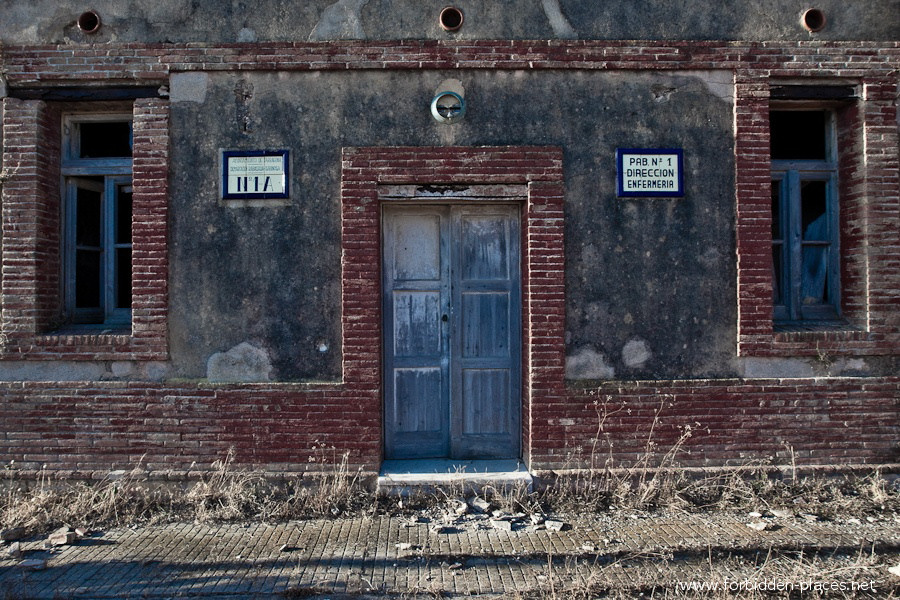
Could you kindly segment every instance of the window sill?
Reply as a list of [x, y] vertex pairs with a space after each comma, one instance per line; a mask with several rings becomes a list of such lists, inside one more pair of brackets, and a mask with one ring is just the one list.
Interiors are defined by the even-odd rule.
[[93, 336], [131, 336], [131, 323], [123, 323], [121, 324], [70, 324], [63, 326], [56, 330], [46, 334], [40, 337], [61, 336], [82, 336], [86, 335]]
[[870, 333], [852, 325], [846, 321], [834, 320], [822, 321], [778, 322], [773, 324], [773, 338], [775, 343], [788, 343], [809, 342], [813, 343], [828, 342], [840, 342], [869, 341], [872, 337]]
[[127, 329], [116, 329], [108, 327], [67, 327], [50, 333], [6, 339], [4, 344], [0, 347], [0, 360], [108, 360], [112, 361], [127, 360], [166, 360], [168, 356], [165, 338], [135, 335]]
[[775, 334], [786, 333], [813, 332], [831, 332], [835, 331], [848, 332], [857, 332], [861, 330], [842, 320], [806, 320], [804, 321], [775, 321], [773, 324], [773, 330]]

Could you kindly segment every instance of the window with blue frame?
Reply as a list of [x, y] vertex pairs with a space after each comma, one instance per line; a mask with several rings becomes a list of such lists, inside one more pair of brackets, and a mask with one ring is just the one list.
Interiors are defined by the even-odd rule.
[[821, 323], [840, 320], [840, 277], [838, 189], [837, 175], [838, 171], [834, 112], [829, 110], [779, 108], [770, 110], [771, 167], [772, 175], [772, 238], [774, 319], [781, 323]]
[[64, 292], [67, 322], [79, 326], [96, 325], [108, 329], [126, 329], [131, 322], [132, 267], [132, 118], [130, 114], [91, 114], [87, 115], [69, 115], [64, 118], [64, 136], [61, 168], [64, 180], [63, 233]]

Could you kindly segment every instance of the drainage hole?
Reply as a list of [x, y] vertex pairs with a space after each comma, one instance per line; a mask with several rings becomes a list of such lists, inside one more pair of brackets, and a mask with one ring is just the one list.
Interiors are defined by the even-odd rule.
[[817, 32], [822, 30], [826, 24], [826, 19], [825, 14], [822, 10], [813, 8], [814, 9], [809, 9], [804, 12], [801, 17], [801, 23], [809, 32]]
[[78, 17], [77, 22], [78, 27], [85, 33], [90, 34], [96, 33], [100, 29], [101, 23], [100, 17], [98, 13], [92, 10], [83, 13]]
[[445, 7], [440, 14], [440, 24], [443, 29], [447, 31], [456, 31], [462, 26], [464, 18], [461, 10], [455, 7]]

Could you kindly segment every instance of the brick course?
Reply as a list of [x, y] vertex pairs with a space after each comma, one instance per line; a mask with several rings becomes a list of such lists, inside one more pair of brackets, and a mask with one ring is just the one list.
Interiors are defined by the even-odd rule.
[[[125, 382], [0, 382], [0, 420], [6, 425], [0, 435], [0, 456], [18, 469], [37, 470], [42, 467], [87, 477], [102, 477], [110, 470], [138, 467], [177, 477], [204, 470], [234, 447], [236, 464], [280, 473], [317, 469], [323, 458], [332, 461], [347, 453], [351, 465], [370, 473], [378, 469], [381, 453], [380, 397], [375, 390], [364, 391], [346, 384], [256, 384], [224, 386]], [[900, 377], [864, 379], [727, 380], [612, 382], [589, 388], [569, 388], [556, 395], [535, 397], [525, 413], [529, 437], [526, 444], [532, 469], [540, 470], [594, 467], [625, 467], [650, 453], [649, 466], [656, 466], [690, 426], [690, 434], [675, 457], [679, 466], [696, 467], [749, 464], [858, 466], [899, 464], [897, 417], [900, 406]]]

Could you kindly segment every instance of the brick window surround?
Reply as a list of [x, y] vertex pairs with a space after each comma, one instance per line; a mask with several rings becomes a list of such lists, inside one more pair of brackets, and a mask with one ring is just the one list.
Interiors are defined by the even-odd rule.
[[[60, 214], [61, 205], [60, 160], [62, 105], [44, 101], [4, 98], [3, 103], [3, 141], [2, 248], [0, 359], [23, 360], [164, 360], [167, 356], [167, 293], [168, 271], [167, 237], [169, 108], [166, 100], [155, 98], [136, 99], [133, 104], [133, 207], [132, 320], [130, 333], [58, 333], [62, 311], [60, 244], [61, 229]], [[78, 110], [89, 108], [85, 103]]]
[[523, 460], [530, 461], [531, 398], [540, 397], [542, 405], [562, 401], [566, 394], [564, 382], [564, 330], [565, 326], [563, 173], [561, 149], [553, 147], [363, 147], [343, 150], [341, 191], [343, 371], [345, 386], [380, 390], [382, 374], [381, 301], [381, 211], [378, 186], [388, 184], [527, 184], [527, 194], [522, 207], [522, 277], [523, 385], [522, 390]]
[[897, 232], [900, 227], [900, 181], [898, 177], [898, 144], [895, 81], [878, 79], [864, 80], [858, 85], [859, 97], [855, 102], [837, 109], [839, 236], [841, 263], [841, 308], [846, 327], [840, 330], [777, 332], [773, 326], [771, 231], [771, 188], [769, 134], [770, 87], [775, 82], [764, 77], [745, 74], [736, 78], [735, 132], [736, 172], [736, 218], [738, 273], [738, 354], [745, 356], [789, 356], [872, 355], [894, 353], [900, 343], [900, 318], [895, 307], [900, 300], [900, 270], [897, 266]]

